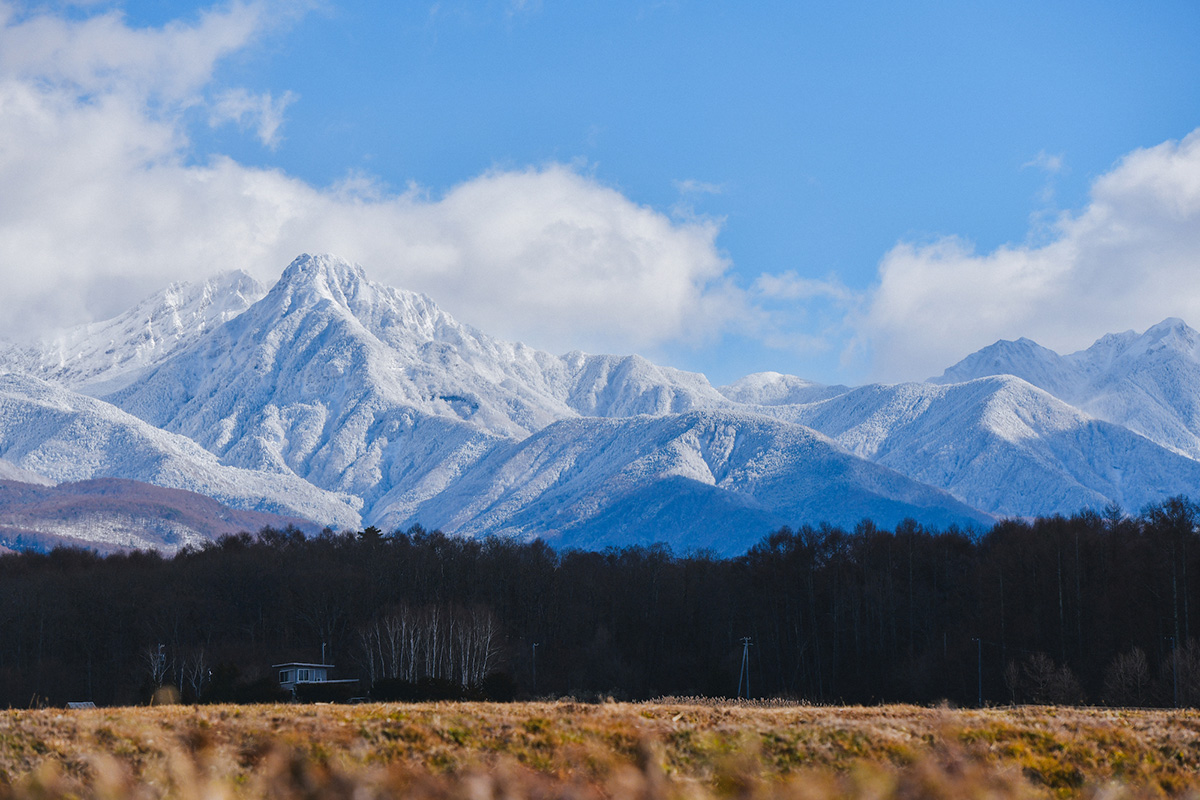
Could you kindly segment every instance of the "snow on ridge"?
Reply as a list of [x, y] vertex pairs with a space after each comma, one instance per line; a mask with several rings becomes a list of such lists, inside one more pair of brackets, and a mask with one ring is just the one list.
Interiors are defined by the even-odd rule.
[[[404, 516], [383, 519], [390, 526], [433, 518], [449, 520], [450, 529], [474, 535], [492, 531], [524, 537], [543, 536], [562, 546], [602, 546], [625, 543], [604, 519], [620, 508], [645, 521], [649, 531], [675, 547], [714, 546], [722, 552], [741, 552], [774, 526], [795, 524], [814, 517], [848, 525], [867, 515], [892, 525], [905, 516], [929, 516], [930, 507], [939, 509], [940, 521], [981, 522], [988, 519], [942, 493], [855, 457], [814, 431], [766, 416], [727, 410], [699, 410], [669, 415], [643, 415], [622, 419], [583, 418], [560, 421], [519, 442], [497, 449], [459, 481]], [[729, 525], [729, 520], [707, 515], [716, 508], [755, 522], [745, 527]], [[657, 505], [670, 505], [670, 514], [651, 523], [646, 514]], [[711, 539], [714, 528], [723, 535]]]
[[207, 332], [241, 313], [265, 293], [264, 287], [243, 271], [230, 271], [198, 283], [178, 282], [143, 300], [128, 311], [107, 320], [79, 325], [23, 347], [10, 345], [0, 356], [0, 360], [10, 371], [30, 374], [97, 397], [112, 392], [134, 381], [141, 374], [197, 340]]
[[270, 474], [226, 466], [190, 439], [155, 428], [107, 403], [28, 376], [0, 375], [0, 458], [59, 483], [103, 477], [127, 478], [167, 488], [178, 488], [202, 494], [233, 507], [303, 518], [337, 527], [357, 527], [359, 498], [324, 491], [292, 475]]
[[56, 482], [38, 473], [20, 467], [12, 462], [5, 459], [0, 459], [0, 480], [47, 486], [55, 486]]
[[768, 371], [747, 375], [731, 384], [718, 388], [719, 392], [730, 401], [749, 406], [774, 406], [793, 405], [814, 402], [849, 391], [849, 386], [827, 386], [795, 376]]
[[1098, 419], [1016, 376], [998, 374], [952, 384], [909, 384], [864, 386], [823, 402], [787, 409], [789, 418], [826, 433], [848, 449], [921, 482], [943, 489], [969, 505], [997, 515], [1031, 516], [1101, 509], [1111, 501], [1135, 509], [1175, 494], [1195, 493], [1200, 484], [1200, 463], [1175, 453], [1124, 427]]
[[1200, 459], [1200, 335], [1179, 318], [1169, 318], [1139, 334], [1131, 331], [1103, 336], [1087, 349], [1063, 356], [1030, 341], [998, 342], [965, 358], [934, 382], [941, 383], [958, 382], [986, 375], [1013, 374], [1097, 418], [1128, 428], [1165, 448], [1193, 459]]

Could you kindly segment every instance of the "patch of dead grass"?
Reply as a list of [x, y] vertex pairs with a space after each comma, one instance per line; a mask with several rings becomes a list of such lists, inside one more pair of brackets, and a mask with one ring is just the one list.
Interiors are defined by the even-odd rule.
[[76, 798], [216, 800], [246, 798], [500, 797], [695, 798], [739, 797], [852, 798], [1130, 798], [1200, 796], [1200, 716], [1197, 712], [1046, 708], [963, 710], [909, 706], [829, 707], [672, 702], [648, 703], [434, 703], [418, 704], [214, 706], [0, 712], [0, 800]]

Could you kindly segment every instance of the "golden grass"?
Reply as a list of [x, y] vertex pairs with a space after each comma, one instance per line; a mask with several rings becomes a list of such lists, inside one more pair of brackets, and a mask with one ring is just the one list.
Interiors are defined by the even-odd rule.
[[1137, 711], [1043, 707], [967, 710], [896, 706], [868, 707], [751, 706], [686, 702], [586, 704], [561, 702], [508, 704], [462, 703], [165, 707], [82, 710], [0, 711], [0, 799], [116, 798], [279, 798], [538, 797], [677, 798], [745, 797], [850, 798], [1200, 797], [1200, 713], [1191, 711]]

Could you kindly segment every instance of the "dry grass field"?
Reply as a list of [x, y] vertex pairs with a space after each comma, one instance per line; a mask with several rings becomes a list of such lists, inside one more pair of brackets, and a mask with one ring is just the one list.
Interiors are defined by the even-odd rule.
[[849, 798], [1200, 797], [1200, 711], [1138, 711], [1033, 707], [976, 711], [906, 706], [854, 707], [765, 706], [683, 702], [586, 704], [567, 702], [500, 704], [445, 703], [356, 705], [173, 706], [67, 711], [54, 709], [0, 711], [0, 798], [181, 798], [185, 800], [413, 797], [418, 798], [674, 798], [744, 797]]

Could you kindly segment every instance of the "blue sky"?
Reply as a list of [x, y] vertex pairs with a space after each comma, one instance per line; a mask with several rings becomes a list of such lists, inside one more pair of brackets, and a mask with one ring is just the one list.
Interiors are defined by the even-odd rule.
[[[549, 349], [636, 350], [664, 363], [705, 372], [717, 384], [757, 370], [777, 370], [825, 382], [922, 379], [994, 339], [1026, 335], [1064, 351], [1082, 347], [1106, 331], [1146, 326], [1173, 314], [1200, 326], [1200, 290], [1187, 283], [1200, 258], [1194, 176], [1200, 175], [1200, 143], [1187, 137], [1200, 125], [1200, 8], [1195, 3], [912, 3], [484, 2], [329, 2], [310, 5], [177, 3], [1, 4], [0, 78], [28, 82], [41, 114], [63, 114], [59, 134], [83, 116], [148, 145], [95, 152], [107, 169], [81, 165], [48, 186], [24, 174], [10, 184], [36, 198], [75, 185], [93, 186], [97, 206], [126, 220], [90, 227], [50, 205], [36, 218], [48, 231], [67, 230], [75, 249], [38, 254], [57, 281], [20, 283], [36, 304], [83, 285], [90, 293], [46, 316], [59, 324], [115, 310], [140, 291], [223, 267], [245, 268], [268, 281], [299, 248], [345, 250], [379, 280], [427, 292], [466, 322]], [[10, 196], [8, 218], [0, 204], [0, 270], [11, 271], [33, 245], [22, 227], [39, 204]], [[0, 120], [30, 136], [26, 162], [84, 145], [65, 134], [46, 145], [11, 99]], [[197, 225], [211, 226], [195, 256], [172, 256], [171, 247]], [[120, 48], [123, 35], [170, 54], [139, 61]], [[92, 51], [71, 73], [53, 53]], [[12, 55], [17, 38], [49, 44]], [[326, 229], [300, 217], [319, 205]]]

